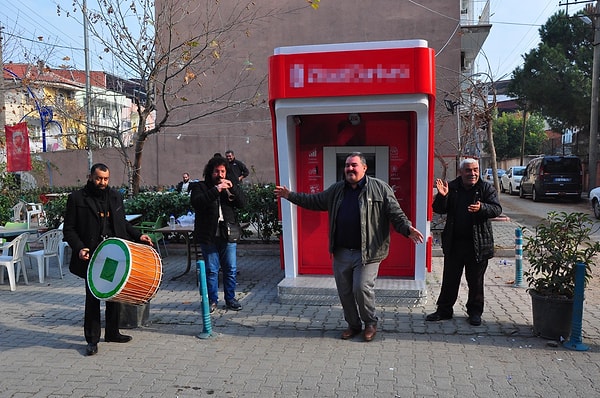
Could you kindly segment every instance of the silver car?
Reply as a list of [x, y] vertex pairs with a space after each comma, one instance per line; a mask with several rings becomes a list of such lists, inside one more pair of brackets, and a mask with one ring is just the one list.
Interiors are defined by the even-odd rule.
[[514, 166], [509, 168], [508, 172], [503, 175], [500, 180], [500, 189], [502, 193], [507, 192], [511, 195], [519, 193], [520, 183], [522, 178], [525, 172], [526, 166]]

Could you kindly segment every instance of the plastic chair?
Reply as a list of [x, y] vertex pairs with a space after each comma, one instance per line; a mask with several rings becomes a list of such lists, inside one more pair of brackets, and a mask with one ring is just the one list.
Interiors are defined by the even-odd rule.
[[[0, 256], [0, 266], [6, 267], [8, 274], [11, 292], [16, 290], [16, 283], [19, 278], [21, 267], [23, 270], [23, 276], [26, 285], [28, 282], [27, 273], [23, 261], [25, 248], [29, 233], [23, 233], [11, 241], [5, 244], [1, 247], [2, 253]], [[0, 273], [0, 283], [4, 283], [4, 272], [3, 269]]]
[[[67, 248], [69, 248], [69, 244], [66, 241], [62, 240], [59, 244], [58, 253], [61, 260], [64, 265], [68, 261], [65, 257], [65, 253]], [[58, 229], [62, 231], [63, 230], [64, 222], [59, 225]]]
[[29, 228], [31, 224], [31, 219], [35, 217], [37, 217], [38, 227], [40, 224], [40, 218], [44, 216], [43, 205], [39, 203], [27, 203], [27, 211], [26, 209], [27, 217], [27, 228]]
[[147, 221], [140, 222], [139, 224], [134, 226], [134, 227], [139, 229], [141, 233], [149, 236], [157, 249], [160, 256], [163, 257], [160, 249], [160, 242], [161, 240], [167, 257], [168, 255], [168, 250], [166, 246], [165, 238], [163, 233], [157, 232], [155, 230], [165, 226], [165, 219], [163, 216], [159, 216], [155, 222]]
[[49, 272], [50, 259], [53, 257], [57, 258], [61, 280], [63, 278], [62, 267], [62, 259], [59, 253], [59, 247], [62, 241], [63, 235], [62, 230], [54, 229], [43, 234], [36, 240], [43, 243], [43, 249], [31, 252], [26, 252], [24, 256], [37, 260], [39, 279], [39, 283], [44, 283], [45, 277]]
[[13, 217], [12, 215], [11, 221], [16, 222], [20, 222], [22, 219], [22, 213], [26, 203], [20, 200], [17, 204], [12, 207]]

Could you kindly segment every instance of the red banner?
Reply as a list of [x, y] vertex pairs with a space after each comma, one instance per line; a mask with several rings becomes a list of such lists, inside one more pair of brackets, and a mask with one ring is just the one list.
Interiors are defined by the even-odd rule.
[[7, 172], [24, 171], [28, 171], [32, 169], [29, 145], [28, 130], [26, 121], [10, 126], [5, 126], [7, 157]]

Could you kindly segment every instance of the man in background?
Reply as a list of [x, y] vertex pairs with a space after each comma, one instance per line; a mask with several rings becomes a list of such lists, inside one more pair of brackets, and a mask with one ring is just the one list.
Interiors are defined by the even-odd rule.
[[233, 150], [228, 150], [225, 152], [225, 156], [228, 162], [228, 166], [232, 174], [236, 181], [241, 183], [244, 178], [248, 177], [249, 171], [245, 164], [239, 160], [236, 159]]
[[176, 191], [180, 193], [186, 194], [189, 193], [190, 189], [189, 184], [190, 186], [190, 178], [189, 173], [185, 172], [182, 175], [182, 181], [179, 182], [176, 187]]

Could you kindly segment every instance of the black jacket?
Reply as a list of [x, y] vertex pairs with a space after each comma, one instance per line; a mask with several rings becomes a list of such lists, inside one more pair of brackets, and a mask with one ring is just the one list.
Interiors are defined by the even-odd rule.
[[239, 181], [239, 177], [242, 176], [245, 178], [249, 176], [249, 171], [246, 165], [242, 162], [236, 159], [235, 158], [232, 162], [228, 163], [228, 168], [234, 177], [235, 175], [235, 182]]
[[[70, 194], [67, 201], [66, 211], [63, 231], [65, 240], [72, 249], [72, 254], [69, 268], [72, 273], [83, 278], [86, 278], [89, 261], [80, 260], [78, 254], [82, 248], [90, 248], [90, 257], [101, 241], [101, 223], [93, 199], [87, 189], [83, 188]], [[115, 237], [138, 242], [141, 235], [140, 231], [133, 227], [125, 218], [123, 199], [120, 193], [111, 188], [108, 193], [108, 201], [110, 206], [112, 225]]]
[[[490, 218], [498, 217], [502, 211], [496, 190], [492, 184], [479, 180], [468, 194], [473, 195], [478, 194], [481, 205], [480, 211], [476, 213], [472, 213], [472, 240], [474, 247], [477, 262], [479, 262], [494, 257], [494, 243], [493, 232]], [[433, 211], [439, 214], [447, 214], [446, 222], [442, 235], [442, 247], [444, 255], [449, 255], [455, 242], [453, 235], [455, 224], [460, 223], [456, 218], [458, 202], [458, 195], [467, 194], [462, 185], [461, 176], [448, 183], [449, 193], [445, 196], [437, 194], [432, 205]]]
[[196, 242], [201, 243], [210, 243], [214, 242], [217, 234], [219, 213], [219, 201], [225, 222], [236, 222], [236, 220], [234, 208], [243, 208], [246, 204], [246, 198], [244, 192], [239, 184], [234, 184], [229, 190], [234, 196], [233, 200], [228, 200], [228, 195], [226, 191], [219, 192], [215, 185], [212, 182], [203, 181], [191, 184], [191, 204], [195, 210], [195, 222], [194, 233]]

